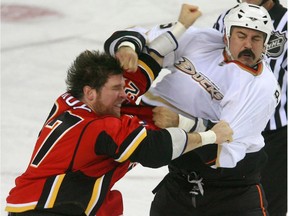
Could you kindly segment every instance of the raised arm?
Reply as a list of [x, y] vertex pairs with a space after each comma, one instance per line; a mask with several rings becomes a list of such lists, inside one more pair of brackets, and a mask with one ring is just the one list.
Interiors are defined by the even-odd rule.
[[107, 39], [104, 45], [105, 51], [111, 55], [116, 56], [120, 61], [124, 69], [131, 72], [136, 71], [138, 64], [138, 56], [141, 52], [145, 52], [150, 54], [161, 66], [162, 64], [162, 58], [171, 52], [177, 49], [178, 45], [177, 41], [180, 37], [197, 19], [201, 14], [197, 6], [187, 4], [183, 4], [179, 15], [177, 24], [170, 29], [163, 31], [163, 33], [151, 41], [147, 41], [146, 34], [148, 32], [143, 31], [143, 28], [136, 28], [132, 30], [118, 31], [114, 33], [111, 37]]

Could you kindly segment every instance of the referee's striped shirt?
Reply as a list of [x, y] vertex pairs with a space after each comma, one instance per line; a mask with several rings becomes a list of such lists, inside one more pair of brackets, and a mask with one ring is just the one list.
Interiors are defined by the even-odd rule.
[[[269, 64], [282, 90], [282, 95], [281, 100], [275, 110], [274, 114], [269, 121], [265, 129], [266, 130], [274, 130], [283, 127], [287, 125], [287, 16], [287, 8], [285, 8], [279, 3], [275, 2], [274, 7], [268, 11], [271, 17], [275, 29], [271, 36], [267, 49], [267, 56], [266, 60]], [[223, 33], [224, 31], [224, 18], [230, 10], [228, 10], [220, 15], [217, 20], [213, 27], [214, 28]]]

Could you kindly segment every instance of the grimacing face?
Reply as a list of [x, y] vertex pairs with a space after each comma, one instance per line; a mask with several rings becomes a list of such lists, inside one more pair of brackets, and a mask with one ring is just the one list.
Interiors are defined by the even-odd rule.
[[126, 94], [124, 90], [125, 84], [125, 82], [122, 74], [118, 74], [120, 75], [111, 75], [108, 79], [108, 80], [100, 90], [96, 91], [97, 90], [88, 86], [84, 87], [84, 103], [86, 103], [93, 111], [99, 115], [112, 115], [118, 117], [120, 117], [121, 113], [121, 106], [122, 102], [126, 99]]
[[[231, 30], [229, 39], [229, 49], [232, 56], [234, 60], [236, 60], [247, 66], [251, 67], [255, 66], [262, 56], [262, 54], [265, 50], [264, 44], [265, 38], [266, 35], [262, 32], [255, 30], [243, 27], [237, 27], [235, 26], [231, 28]], [[228, 42], [226, 36], [224, 39], [226, 46]]]

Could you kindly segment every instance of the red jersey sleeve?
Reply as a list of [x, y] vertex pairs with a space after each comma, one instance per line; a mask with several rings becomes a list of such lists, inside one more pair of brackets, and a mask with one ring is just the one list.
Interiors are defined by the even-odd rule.
[[139, 57], [138, 66], [138, 68], [136, 72], [129, 72], [125, 71], [124, 73], [125, 81], [125, 91], [127, 95], [127, 101], [124, 102], [124, 104], [135, 104], [137, 99], [147, 91], [150, 87], [152, 83], [158, 75], [161, 70], [161, 68], [159, 64], [150, 56], [146, 54], [142, 53]]

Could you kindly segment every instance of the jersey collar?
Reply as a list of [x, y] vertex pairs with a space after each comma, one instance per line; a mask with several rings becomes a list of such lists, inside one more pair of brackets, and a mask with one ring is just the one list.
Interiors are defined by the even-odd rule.
[[236, 64], [242, 69], [250, 73], [255, 76], [257, 76], [261, 74], [263, 70], [263, 64], [261, 60], [259, 63], [258, 63], [252, 68], [236, 60], [228, 60], [228, 56], [225, 50], [224, 50], [223, 54], [224, 58], [224, 62], [228, 64], [230, 63], [234, 63]]

